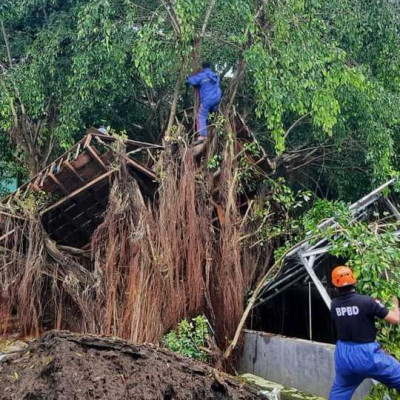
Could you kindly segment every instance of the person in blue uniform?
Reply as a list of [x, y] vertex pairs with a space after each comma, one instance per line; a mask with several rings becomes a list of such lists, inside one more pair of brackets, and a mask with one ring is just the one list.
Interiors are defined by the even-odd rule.
[[332, 272], [332, 282], [337, 291], [337, 296], [332, 300], [331, 309], [331, 315], [336, 327], [338, 340], [335, 349], [335, 379], [330, 394], [329, 400], [349, 400], [357, 388], [365, 378], [371, 378], [395, 389], [400, 390], [400, 363], [382, 350], [376, 340], [376, 333], [375, 322], [376, 318], [383, 319], [394, 325], [399, 324], [399, 303], [397, 298], [393, 298], [395, 309], [389, 310], [378, 301], [368, 296], [357, 294], [355, 288], [356, 280], [351, 269], [346, 266], [338, 266]]
[[220, 78], [211, 68], [211, 64], [207, 61], [202, 63], [203, 70], [189, 77], [186, 82], [188, 84], [199, 88], [200, 92], [200, 106], [198, 112], [197, 127], [199, 134], [197, 141], [202, 141], [206, 139], [207, 135], [207, 120], [210, 112], [214, 112], [216, 111], [221, 100], [221, 96], [222, 94], [220, 86]]

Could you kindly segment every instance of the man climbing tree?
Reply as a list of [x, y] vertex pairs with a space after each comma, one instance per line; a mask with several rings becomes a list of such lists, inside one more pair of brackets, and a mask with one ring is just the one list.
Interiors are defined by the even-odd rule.
[[207, 61], [202, 63], [203, 70], [196, 74], [189, 77], [187, 80], [186, 84], [198, 87], [200, 91], [200, 106], [198, 111], [197, 124], [197, 128], [199, 132], [199, 136], [195, 142], [195, 144], [199, 143], [205, 140], [207, 136], [207, 120], [210, 112], [215, 112], [221, 100], [220, 78], [215, 72], [211, 70], [211, 64]]
[[400, 390], [400, 363], [382, 350], [376, 340], [375, 318], [383, 319], [394, 325], [399, 325], [399, 304], [398, 299], [394, 297], [395, 310], [389, 310], [376, 300], [368, 296], [357, 294], [355, 290], [356, 280], [351, 269], [346, 266], [337, 266], [332, 273], [332, 283], [337, 289], [337, 296], [333, 299], [331, 307], [331, 314], [336, 327], [338, 338], [335, 350], [335, 378], [330, 395], [329, 400], [349, 400], [357, 388], [365, 378], [372, 378], [392, 388]]

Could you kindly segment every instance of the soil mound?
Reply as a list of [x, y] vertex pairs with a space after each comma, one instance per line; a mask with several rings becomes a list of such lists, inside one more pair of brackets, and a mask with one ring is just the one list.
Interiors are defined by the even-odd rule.
[[122, 340], [52, 331], [35, 341], [31, 342], [27, 348], [7, 358], [0, 365], [0, 400], [58, 400], [105, 399], [109, 400], [130, 399], [152, 400], [157, 399], [241, 399], [250, 400], [262, 398], [257, 392], [229, 376], [204, 365], [151, 345], [134, 345]]

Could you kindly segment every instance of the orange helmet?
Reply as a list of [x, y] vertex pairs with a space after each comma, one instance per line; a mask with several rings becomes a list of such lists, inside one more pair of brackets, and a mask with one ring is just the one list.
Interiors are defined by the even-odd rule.
[[334, 286], [338, 287], [342, 287], [352, 285], [354, 285], [356, 282], [353, 272], [348, 266], [336, 266], [332, 272], [332, 282]]

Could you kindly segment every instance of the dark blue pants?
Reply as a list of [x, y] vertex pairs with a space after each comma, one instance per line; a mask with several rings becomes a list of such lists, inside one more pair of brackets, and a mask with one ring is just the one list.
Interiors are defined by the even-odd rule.
[[367, 343], [359, 343], [338, 341], [335, 350], [335, 378], [330, 395], [329, 400], [350, 400], [354, 392], [364, 379], [371, 378], [380, 382], [391, 388], [400, 389], [400, 363], [382, 350], [377, 342]]
[[217, 100], [219, 101], [201, 102], [200, 105], [198, 113], [198, 124], [197, 128], [203, 138], [207, 136], [207, 122], [208, 116], [210, 112], [215, 112], [221, 100]]

